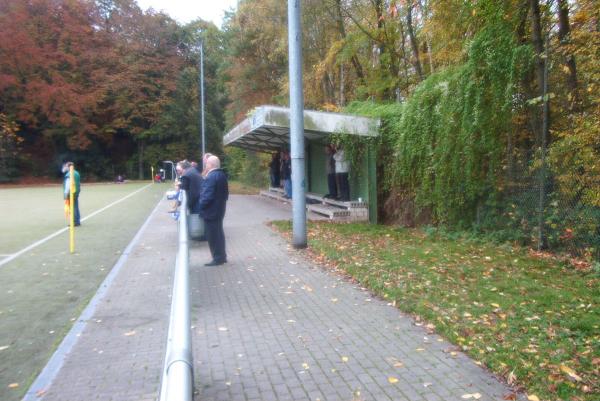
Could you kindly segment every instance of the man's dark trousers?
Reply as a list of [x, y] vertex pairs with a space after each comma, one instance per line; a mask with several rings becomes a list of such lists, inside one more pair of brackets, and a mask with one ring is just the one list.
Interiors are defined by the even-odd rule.
[[328, 197], [333, 198], [337, 198], [338, 194], [337, 188], [336, 175], [335, 173], [330, 173], [327, 175], [328, 183]]
[[74, 192], [74, 203], [73, 207], [74, 213], [74, 225], [80, 226], [80, 214], [78, 202], [79, 192]]
[[208, 220], [205, 220], [205, 233], [212, 256], [215, 263], [225, 263], [227, 259], [225, 244], [225, 239], [223, 227], [223, 219]]

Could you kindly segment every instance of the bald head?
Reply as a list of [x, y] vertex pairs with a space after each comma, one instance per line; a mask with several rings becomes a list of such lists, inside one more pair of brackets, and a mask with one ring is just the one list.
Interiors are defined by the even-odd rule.
[[220, 161], [218, 157], [213, 155], [212, 155], [208, 157], [206, 161], [206, 169], [208, 170], [219, 169], [220, 167]]

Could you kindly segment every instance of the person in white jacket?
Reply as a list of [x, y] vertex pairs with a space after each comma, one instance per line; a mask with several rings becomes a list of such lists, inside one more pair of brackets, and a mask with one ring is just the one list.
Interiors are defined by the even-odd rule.
[[338, 186], [338, 199], [342, 201], [350, 201], [350, 192], [348, 175], [350, 166], [348, 161], [346, 160], [345, 153], [343, 148], [339, 147], [333, 156], [335, 161], [335, 166], [336, 178]]

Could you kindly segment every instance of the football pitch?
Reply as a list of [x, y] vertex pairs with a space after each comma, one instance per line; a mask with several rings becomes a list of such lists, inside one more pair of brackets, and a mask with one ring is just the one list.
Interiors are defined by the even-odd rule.
[[152, 184], [147, 181], [122, 184], [83, 184], [79, 201], [83, 225], [75, 228], [75, 253], [69, 253], [69, 235], [62, 196], [62, 188], [58, 185], [0, 189], [0, 209], [3, 217], [0, 221], [0, 399], [6, 401], [19, 400], [45, 364], [129, 243], [169, 188], [170, 184]]

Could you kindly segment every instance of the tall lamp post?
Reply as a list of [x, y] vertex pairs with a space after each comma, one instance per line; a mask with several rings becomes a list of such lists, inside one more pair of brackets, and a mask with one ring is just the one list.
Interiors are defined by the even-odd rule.
[[302, 56], [301, 13], [301, 0], [288, 0], [288, 28], [289, 66], [290, 110], [290, 137], [292, 168], [292, 184], [293, 232], [292, 245], [296, 248], [305, 248], [307, 244], [306, 219], [305, 176], [305, 162], [303, 108]]
[[[204, 72], [203, 63], [204, 65], [203, 58], [203, 41], [201, 38], [200, 45], [200, 87], [201, 119], [200, 123], [201, 127], [201, 152], [202, 160], [205, 153], [205, 118], [204, 111], [205, 107], [204, 94]], [[204, 166], [201, 167], [204, 168]]]

